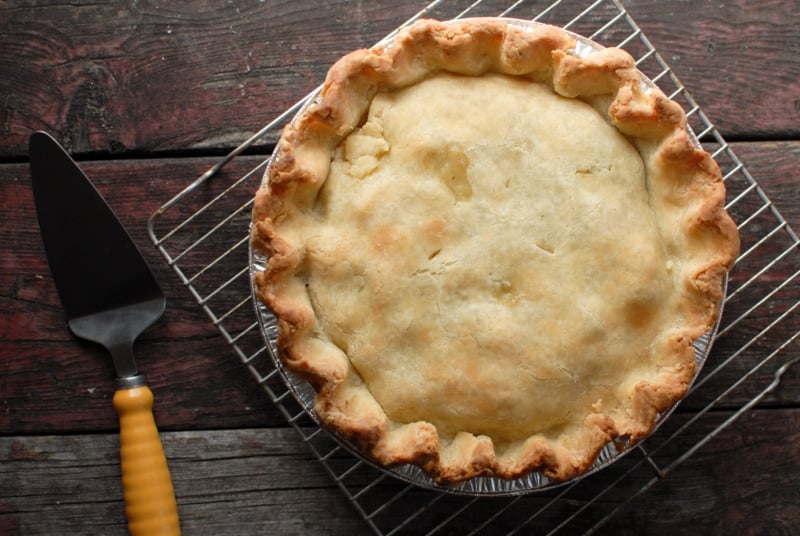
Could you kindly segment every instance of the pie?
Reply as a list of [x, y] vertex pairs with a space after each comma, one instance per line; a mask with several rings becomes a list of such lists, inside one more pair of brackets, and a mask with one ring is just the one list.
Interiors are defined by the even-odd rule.
[[629, 53], [616, 48], [587, 49], [586, 42], [559, 28], [505, 19], [485, 18], [445, 22], [420, 20], [398, 34], [390, 44], [353, 52], [334, 63], [318, 96], [284, 130], [253, 207], [252, 246], [267, 257], [265, 269], [254, 276], [255, 293], [277, 317], [279, 358], [315, 388], [314, 409], [321, 423], [382, 466], [415, 463], [438, 482], [451, 483], [483, 475], [512, 479], [536, 470], [558, 482], [584, 473], [609, 441], [638, 442], [652, 432], [656, 418], [683, 398], [696, 372], [694, 342], [715, 324], [723, 297], [725, 276], [740, 249], [736, 227], [724, 209], [725, 190], [717, 164], [691, 137], [683, 109], [643, 79]]

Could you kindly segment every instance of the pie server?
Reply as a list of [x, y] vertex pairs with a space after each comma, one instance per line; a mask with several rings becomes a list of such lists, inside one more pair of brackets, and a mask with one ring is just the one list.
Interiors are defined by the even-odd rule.
[[136, 367], [132, 349], [135, 338], [160, 317], [165, 308], [165, 298], [145, 261], [124, 228], [99, 193], [62, 147], [48, 133], [36, 132], [31, 135], [29, 142], [30, 167], [35, 205], [47, 258], [71, 331], [75, 336], [104, 345], [111, 354], [118, 378], [113, 404], [119, 416], [122, 484], [129, 531], [132, 535], [179, 534], [180, 530], [173, 485], [152, 412], [153, 395]]

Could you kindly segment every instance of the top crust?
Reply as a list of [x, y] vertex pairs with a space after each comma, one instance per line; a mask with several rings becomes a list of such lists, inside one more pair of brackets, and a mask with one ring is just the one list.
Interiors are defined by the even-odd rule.
[[[455, 482], [486, 474], [512, 479], [535, 469], [558, 481], [586, 472], [605, 443], [620, 436], [635, 442], [651, 433], [655, 418], [684, 396], [695, 373], [693, 342], [715, 324], [723, 296], [723, 281], [739, 250], [738, 233], [724, 209], [725, 191], [717, 164], [688, 136], [684, 111], [656, 88], [644, 84], [629, 54], [612, 47], [577, 56], [575, 38], [559, 28], [489, 18], [443, 23], [425, 19], [400, 32], [391, 44], [343, 56], [330, 70], [319, 96], [285, 130], [254, 205], [252, 244], [268, 256], [267, 268], [255, 276], [256, 293], [278, 318], [278, 349], [285, 364], [308, 379], [317, 391], [315, 409], [321, 421], [381, 464], [417, 463], [438, 481]], [[526, 145], [525, 132], [545, 111], [578, 121], [574, 129], [557, 117], [528, 136], [564, 149], [548, 183], [524, 174], [500, 187], [493, 169], [515, 170], [510, 161], [518, 157], [523, 171], [555, 153]], [[496, 97], [493, 113], [509, 110], [500, 135], [482, 134], [487, 150], [470, 145], [470, 126], [457, 116], [473, 90]], [[593, 179], [591, 197], [598, 221], [584, 221], [587, 211], [573, 195], [578, 179]], [[549, 221], [546, 236], [532, 236], [529, 224], [535, 216]], [[573, 234], [562, 231], [564, 218], [577, 220]], [[610, 162], [606, 167], [584, 163], [589, 156]], [[515, 156], [502, 148], [518, 139]], [[498, 220], [518, 222], [494, 228]]]

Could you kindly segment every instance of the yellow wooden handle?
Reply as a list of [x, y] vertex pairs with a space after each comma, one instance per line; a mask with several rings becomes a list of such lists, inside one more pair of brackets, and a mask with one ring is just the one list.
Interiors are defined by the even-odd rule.
[[112, 401], [119, 416], [120, 424], [120, 450], [123, 491], [129, 533], [133, 536], [166, 535], [180, 535], [180, 529], [176, 502], [171, 478], [152, 412], [153, 402], [153, 394], [146, 385], [117, 390]]

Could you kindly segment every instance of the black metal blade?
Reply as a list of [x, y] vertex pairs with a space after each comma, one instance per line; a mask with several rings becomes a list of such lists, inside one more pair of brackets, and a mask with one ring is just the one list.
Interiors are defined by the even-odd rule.
[[111, 209], [89, 180], [62, 147], [48, 133], [36, 132], [30, 137], [29, 148], [32, 183], [36, 209], [48, 262], [62, 303], [67, 316], [70, 320], [150, 299], [162, 298], [162, 294], [149, 268], [132, 240]]

